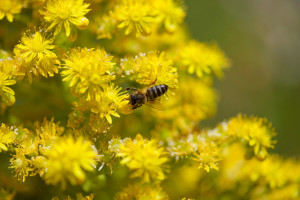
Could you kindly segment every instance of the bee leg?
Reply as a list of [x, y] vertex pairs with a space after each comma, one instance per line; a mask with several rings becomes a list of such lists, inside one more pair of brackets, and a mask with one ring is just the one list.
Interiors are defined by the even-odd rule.
[[138, 108], [142, 106], [142, 104], [139, 104], [135, 105], [131, 108], [134, 109]]
[[137, 90], [139, 89], [133, 88], [124, 88], [127, 90]]
[[150, 85], [155, 85], [155, 84], [157, 80], [157, 76], [154, 81], [150, 82]]

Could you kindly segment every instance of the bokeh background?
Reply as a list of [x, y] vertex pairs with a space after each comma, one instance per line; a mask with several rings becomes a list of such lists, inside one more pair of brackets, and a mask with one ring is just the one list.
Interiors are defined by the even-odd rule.
[[192, 37], [201, 41], [216, 41], [232, 61], [232, 68], [227, 71], [224, 80], [217, 81], [215, 85], [219, 92], [219, 105], [217, 115], [213, 118], [204, 122], [204, 125], [212, 126], [225, 119], [234, 116], [238, 113], [246, 113], [268, 118], [276, 129], [278, 142], [274, 151], [282, 155], [289, 156], [300, 156], [300, 0], [253, 0], [249, 1], [239, 0], [231, 0], [227, 1], [221, 0], [187, 0], [186, 2], [188, 15], [186, 21], [189, 26]]

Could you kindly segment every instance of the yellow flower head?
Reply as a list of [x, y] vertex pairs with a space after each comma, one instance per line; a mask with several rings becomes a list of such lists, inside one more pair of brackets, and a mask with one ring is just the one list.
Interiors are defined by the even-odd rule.
[[19, 147], [17, 150], [16, 148], [16, 153], [10, 160], [10, 167], [8, 168], [13, 168], [16, 174], [16, 176], [18, 180], [23, 182], [25, 181], [25, 177], [29, 175], [29, 171], [30, 173], [32, 170], [31, 166], [30, 168], [31, 162], [31, 161], [25, 157], [25, 155], [21, 148], [20, 150]]
[[157, 52], [157, 51], [153, 51], [146, 54], [141, 54], [135, 57], [135, 58], [132, 64], [134, 72], [137, 73], [137, 82], [143, 85], [147, 85], [147, 86], [155, 84], [156, 85], [164, 84], [168, 85], [168, 87], [172, 89], [177, 88], [178, 82], [178, 77], [177, 70], [176, 68], [172, 66], [172, 60], [171, 60], [166, 57], [164, 52], [160, 53]]
[[82, 183], [86, 178], [84, 170], [92, 171], [93, 167], [96, 163], [97, 156], [97, 152], [92, 146], [91, 142], [85, 140], [81, 137], [75, 140], [72, 136], [59, 138], [53, 145], [45, 154], [47, 160], [45, 164], [46, 172], [44, 177], [47, 184], [57, 185], [57, 184], [61, 183], [62, 188], [66, 188], [66, 181], [69, 180], [73, 186], [74, 185]]
[[1, 0], [0, 3], [0, 20], [2, 20], [6, 15], [7, 20], [10, 22], [14, 21], [13, 20], [13, 15], [16, 14], [20, 13], [21, 10], [23, 6], [23, 0]]
[[210, 75], [213, 74], [217, 75], [219, 77], [223, 75], [223, 70], [229, 67], [229, 61], [224, 54], [219, 48], [216, 44], [208, 44], [202, 43], [195, 41], [190, 41], [189, 43], [181, 45], [177, 48], [177, 53], [176, 51], [177, 56], [176, 60], [179, 67], [187, 70], [191, 74], [196, 73], [198, 77], [202, 77], [206, 74]]
[[51, 23], [47, 30], [49, 30], [54, 29], [52, 28], [56, 27], [54, 34], [55, 35], [57, 35], [61, 30], [63, 26], [66, 32], [66, 36], [69, 37], [71, 33], [70, 23], [71, 24], [73, 24], [78, 27], [76, 28], [83, 29], [87, 28], [89, 21], [84, 15], [85, 15], [91, 10], [89, 9], [88, 8], [89, 4], [87, 4], [83, 3], [83, 0], [49, 0], [46, 5], [44, 9], [39, 12], [43, 15], [46, 22]]
[[100, 87], [105, 87], [110, 81], [115, 79], [115, 75], [112, 75], [110, 71], [115, 63], [111, 62], [113, 57], [108, 55], [103, 49], [99, 49], [75, 48], [77, 49], [72, 49], [65, 59], [64, 58], [65, 64], [64, 71], [60, 72], [64, 77], [63, 81], [70, 81], [70, 87], [72, 87], [71, 93], [75, 96], [79, 96], [84, 93], [89, 89], [88, 95], [88, 99], [95, 95], [95, 91], [97, 93]]
[[0, 152], [5, 151], [9, 150], [8, 149], [7, 146], [8, 146], [14, 142], [16, 135], [16, 133], [4, 124], [2, 123], [0, 127]]
[[44, 120], [42, 124], [41, 124], [37, 122], [35, 124], [36, 130], [36, 134], [37, 134], [40, 146], [39, 147], [39, 152], [42, 154], [46, 151], [53, 142], [64, 132], [64, 128], [59, 126], [59, 123], [55, 124], [53, 121], [55, 120], [53, 118], [49, 121], [45, 119]]
[[168, 32], [172, 33], [176, 30], [178, 25], [183, 22], [184, 16], [185, 18], [185, 13], [183, 9], [174, 2], [174, 0], [163, 0], [165, 1], [157, 0], [152, 0], [152, 2], [154, 9], [158, 10], [158, 14], [159, 18], [163, 23], [165, 27], [165, 28]]
[[191, 121], [198, 122], [211, 116], [215, 114], [216, 110], [216, 99], [217, 99], [215, 91], [211, 88], [210, 84], [200, 80], [192, 78], [182, 79], [180, 82], [179, 87], [176, 92], [176, 95], [171, 97], [165, 104], [165, 108], [164, 112], [156, 111], [154, 109], [153, 113], [160, 118], [169, 119], [173, 120], [174, 116], [180, 116], [185, 118]]
[[154, 139], [148, 140], [144, 139], [139, 133], [134, 140], [130, 139], [123, 140], [123, 144], [120, 145], [119, 150], [117, 156], [122, 157], [121, 164], [125, 165], [130, 169], [134, 171], [131, 175], [132, 178], [141, 177], [143, 182], [150, 182], [151, 180], [160, 182], [166, 178], [165, 172], [165, 165], [168, 160], [165, 150], [156, 143], [158, 142]]
[[112, 84], [104, 88], [104, 90], [98, 94], [96, 96], [95, 100], [91, 100], [94, 102], [91, 102], [93, 106], [92, 105], [91, 111], [96, 114], [100, 115], [101, 118], [105, 117], [111, 125], [112, 121], [111, 115], [115, 116], [116, 117], [120, 117], [118, 113], [116, 111], [121, 108], [125, 106], [127, 106], [128, 102], [126, 99], [127, 95], [126, 96], [125, 92], [120, 92], [122, 88], [119, 87]]
[[47, 39], [44, 33], [40, 32], [41, 31], [37, 31], [33, 34], [28, 31], [21, 39], [21, 43], [15, 46], [14, 52], [17, 58], [21, 60], [20, 69], [18, 70], [22, 73], [27, 74], [30, 83], [32, 79], [32, 73], [35, 75], [41, 74], [43, 77], [54, 76], [54, 73], [58, 73], [58, 70], [60, 63], [57, 59], [57, 55], [51, 51], [55, 48], [55, 45], [52, 45], [54, 39]]
[[156, 185], [156, 186], [147, 185], [137, 184], [133, 184], [135, 185], [130, 185], [123, 189], [121, 192], [117, 193], [114, 199], [115, 200], [129, 200], [133, 199], [140, 200], [167, 200], [168, 198], [167, 194], [163, 191], [161, 187]]
[[264, 118], [252, 117], [248, 117], [244, 115], [238, 115], [237, 117], [231, 118], [225, 127], [223, 127], [224, 134], [227, 134], [231, 136], [235, 136], [242, 139], [245, 139], [250, 146], [254, 148], [254, 152], [256, 156], [260, 159], [265, 159], [268, 154], [267, 149], [274, 148], [274, 144], [276, 143], [273, 138], [276, 134], [270, 123]]
[[18, 75], [25, 75], [20, 72], [19, 71], [20, 62], [16, 59], [12, 59], [8, 57], [7, 59], [1, 59], [0, 62], [0, 72], [2, 72], [6, 74], [11, 78]]
[[199, 163], [198, 169], [202, 168], [209, 172], [211, 168], [212, 169], [218, 170], [219, 169], [217, 165], [220, 160], [221, 160], [219, 151], [217, 147], [214, 143], [212, 143], [209, 141], [203, 141], [199, 144], [198, 149], [198, 151], [193, 155], [196, 156], [192, 159]]
[[6, 73], [4, 73], [0, 71], [0, 98], [1, 96], [0, 102], [2, 102], [7, 105], [11, 105], [15, 103], [15, 99], [14, 95], [15, 95], [14, 91], [11, 88], [7, 87], [13, 85], [17, 82], [15, 80], [11, 80], [10, 75]]
[[124, 0], [122, 4], [118, 6], [117, 7], [114, 12], [114, 14], [119, 22], [118, 27], [119, 28], [126, 28], [125, 32], [125, 36], [126, 35], [130, 34], [133, 30], [135, 33], [136, 37], [138, 37], [142, 34], [150, 34], [151, 32], [151, 24], [156, 20], [154, 14], [153, 15], [153, 10], [150, 6], [148, 1], [142, 0]]

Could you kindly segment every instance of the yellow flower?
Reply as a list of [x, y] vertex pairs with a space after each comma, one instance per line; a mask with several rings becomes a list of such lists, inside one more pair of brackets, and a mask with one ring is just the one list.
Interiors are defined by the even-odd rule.
[[6, 58], [8, 59], [1, 59], [0, 62], [0, 72], [2, 72], [6, 74], [11, 78], [18, 75], [25, 75], [20, 72], [19, 71], [20, 62], [16, 59]]
[[93, 106], [92, 105], [91, 111], [96, 114], [100, 115], [101, 118], [105, 117], [111, 125], [112, 121], [111, 115], [115, 116], [116, 117], [120, 117], [116, 110], [128, 105], [128, 101], [126, 100], [127, 94], [126, 96], [125, 92], [120, 92], [122, 88], [119, 87], [112, 84], [104, 88], [104, 90], [98, 94], [96, 96], [95, 100], [91, 100], [94, 102], [91, 102]]
[[176, 53], [177, 57], [176, 58], [177, 63], [180, 68], [187, 69], [188, 73], [192, 74], [196, 73], [198, 77], [202, 77], [206, 74], [210, 75], [213, 74], [217, 75], [219, 77], [223, 75], [223, 70], [229, 67], [229, 61], [224, 54], [219, 48], [216, 44], [208, 44], [202, 43], [195, 41], [190, 41], [189, 43], [181, 45], [177, 48]]
[[54, 73], [58, 73], [58, 70], [60, 63], [57, 59], [56, 54], [51, 51], [55, 48], [55, 45], [52, 45], [54, 39], [47, 39], [44, 34], [37, 30], [33, 35], [29, 32], [21, 38], [21, 43], [15, 46], [14, 52], [17, 58], [21, 60], [21, 64], [19, 71], [27, 75], [30, 82], [32, 81], [32, 73], [35, 75], [41, 74], [43, 76], [47, 78], [49, 76], [54, 76]]
[[155, 186], [138, 184], [133, 184], [135, 185], [130, 185], [123, 189], [121, 192], [117, 193], [115, 197], [114, 196], [114, 200], [129, 200], [133, 199], [140, 200], [167, 200], [168, 198], [167, 194], [163, 191], [161, 187], [156, 185]]
[[6, 74], [7, 73], [0, 72], [0, 94], [1, 100], [0, 102], [4, 102], [7, 106], [14, 104], [15, 102], [15, 98], [14, 96], [15, 94], [14, 91], [10, 88], [6, 86], [9, 86], [13, 85], [17, 82], [15, 80], [11, 80], [10, 75]]
[[7, 20], [10, 22], [14, 21], [13, 20], [13, 15], [16, 14], [20, 13], [23, 6], [23, 1], [21, 0], [1, 0], [0, 3], [0, 20], [2, 20], [6, 15]]
[[14, 142], [16, 135], [16, 133], [4, 124], [2, 122], [0, 129], [0, 152], [2, 151], [6, 151], [8, 150], [7, 146], [8, 146]]
[[39, 153], [43, 154], [58, 137], [64, 132], [64, 128], [59, 126], [59, 123], [55, 124], [53, 121], [55, 120], [53, 118], [49, 121], [45, 118], [43, 122], [41, 124], [37, 122], [35, 124], [36, 130], [36, 134], [38, 139], [39, 145]]
[[148, 2], [149, 1], [139, 0], [124, 0], [122, 4], [118, 6], [114, 12], [114, 14], [119, 22], [118, 27], [119, 28], [126, 28], [125, 32], [125, 36], [126, 35], [130, 34], [133, 30], [135, 33], [136, 37], [138, 37], [142, 34], [150, 34], [151, 32], [151, 24], [156, 20], [153, 11]]
[[183, 22], [184, 16], [185, 18], [185, 13], [182, 8], [175, 3], [174, 0], [163, 0], [165, 1], [157, 0], [152, 0], [152, 4], [155, 10], [158, 10], [159, 14], [158, 15], [160, 19], [163, 23], [165, 27], [165, 28], [168, 32], [172, 33], [176, 30], [178, 25]]
[[148, 140], [144, 139], [139, 133], [134, 140], [130, 139], [123, 140], [123, 144], [120, 145], [119, 150], [117, 156], [122, 157], [121, 164], [126, 165], [130, 169], [134, 171], [131, 175], [132, 178], [141, 177], [143, 182], [150, 182], [151, 180], [160, 182], [166, 178], [164, 171], [166, 170], [165, 165], [168, 160], [165, 150], [156, 143], [159, 142], [154, 139]]
[[83, 3], [83, 0], [49, 0], [46, 5], [46, 7], [42, 10], [39, 12], [43, 15], [46, 22], [51, 23], [47, 30], [49, 30], [54, 29], [52, 28], [56, 27], [54, 34], [55, 35], [57, 35], [61, 30], [63, 26], [66, 32], [66, 36], [69, 37], [71, 33], [70, 23], [71, 24], [73, 24], [78, 27], [76, 28], [83, 29], [87, 28], [89, 21], [84, 15], [85, 15], [91, 10], [89, 9], [88, 8], [89, 4], [87, 4]]
[[176, 68], [172, 66], [172, 60], [171, 60], [166, 57], [164, 52], [160, 53], [156, 51], [152, 51], [146, 54], [141, 54], [135, 57], [133, 64], [132, 62], [134, 72], [137, 73], [137, 82], [143, 85], [147, 85], [147, 86], [155, 84], [156, 85], [164, 84], [168, 85], [168, 87], [172, 89], [177, 88], [178, 82], [178, 77], [177, 70]]
[[164, 112], [154, 110], [153, 113], [156, 116], [160, 118], [173, 120], [174, 116], [179, 116], [183, 117], [189, 121], [195, 122], [199, 122], [201, 120], [205, 119], [214, 115], [216, 111], [216, 92], [212, 89], [210, 84], [195, 78], [188, 78], [181, 80], [175, 96], [173, 96], [164, 103], [165, 108]]
[[89, 89], [87, 99], [91, 98], [99, 91], [101, 87], [105, 87], [110, 81], [115, 79], [115, 75], [112, 75], [110, 71], [115, 63], [111, 62], [113, 57], [108, 55], [103, 49], [99, 49], [75, 48], [77, 49], [72, 49], [65, 59], [64, 58], [65, 64], [64, 71], [60, 72], [64, 77], [63, 81], [70, 81], [70, 87], [72, 87], [71, 93], [75, 96], [79, 96], [84, 93]]
[[84, 170], [92, 171], [95, 164], [96, 164], [97, 152], [92, 146], [91, 142], [85, 140], [81, 137], [75, 140], [70, 136], [64, 137], [58, 139], [53, 145], [45, 154], [47, 160], [45, 164], [46, 170], [45, 177], [46, 183], [54, 185], [61, 184], [62, 188], [66, 188], [66, 181], [69, 180], [72, 185], [81, 184], [85, 180], [86, 176]]
[[33, 169], [29, 166], [31, 165], [31, 161], [25, 157], [25, 155], [21, 148], [20, 150], [19, 148], [17, 149], [16, 150], [16, 154], [10, 160], [10, 167], [8, 168], [13, 168], [16, 174], [16, 176], [18, 180], [23, 182], [25, 181], [25, 177], [29, 175], [29, 171], [30, 173]]
[[198, 152], [194, 153], [195, 158], [194, 156], [193, 160], [197, 161], [199, 164], [198, 169], [202, 168], [209, 172], [211, 168], [212, 169], [218, 170], [219, 169], [217, 165], [220, 160], [221, 160], [219, 151], [217, 147], [214, 143], [206, 142], [201, 142], [198, 147]]
[[268, 154], [267, 149], [274, 148], [275, 141], [271, 139], [276, 135], [276, 134], [270, 123], [264, 118], [252, 117], [248, 117], [244, 115], [238, 115], [237, 117], [231, 118], [227, 124], [223, 125], [224, 133], [230, 136], [235, 136], [242, 139], [245, 139], [250, 146], [254, 148], [254, 152], [256, 156], [260, 159], [265, 159]]

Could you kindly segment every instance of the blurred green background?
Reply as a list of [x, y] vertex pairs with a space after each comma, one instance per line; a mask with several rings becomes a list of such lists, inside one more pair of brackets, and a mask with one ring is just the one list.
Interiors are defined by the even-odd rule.
[[234, 116], [238, 113], [246, 113], [268, 118], [275, 128], [277, 132], [277, 143], [274, 151], [282, 155], [289, 156], [296, 156], [300, 155], [300, 0], [253, 0], [249, 1], [237, 0], [223, 1], [225, 0], [186, 0], [188, 14], [186, 20], [189, 26], [192, 37], [201, 41], [216, 41], [232, 61], [232, 68], [227, 71], [224, 80], [217, 81], [215, 86], [219, 91], [220, 98], [217, 116], [203, 123], [206, 125], [213, 126], [217, 123], [227, 118]]

